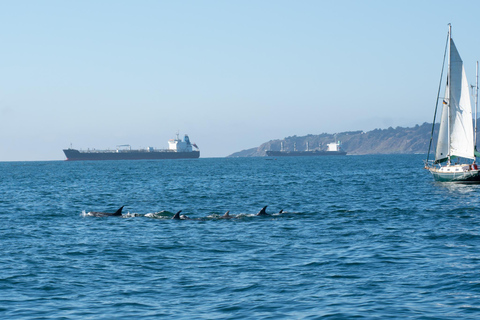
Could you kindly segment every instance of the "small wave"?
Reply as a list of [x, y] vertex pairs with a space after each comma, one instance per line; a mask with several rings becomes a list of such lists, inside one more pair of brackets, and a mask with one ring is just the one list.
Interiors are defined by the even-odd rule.
[[126, 218], [141, 217], [145, 216], [144, 214], [136, 213], [131, 213], [129, 212], [125, 214], [122, 214], [122, 218]]
[[144, 217], [158, 219], [171, 219], [174, 215], [174, 213], [164, 210], [163, 210], [159, 212], [149, 213], [145, 214]]

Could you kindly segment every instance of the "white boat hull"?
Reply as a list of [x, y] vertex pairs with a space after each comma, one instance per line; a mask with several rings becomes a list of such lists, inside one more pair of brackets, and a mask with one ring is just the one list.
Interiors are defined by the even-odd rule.
[[470, 184], [479, 183], [480, 185], [480, 171], [477, 167], [473, 167], [469, 165], [449, 165], [441, 167], [429, 167], [428, 169], [432, 174], [435, 180], [441, 182], [466, 183]]

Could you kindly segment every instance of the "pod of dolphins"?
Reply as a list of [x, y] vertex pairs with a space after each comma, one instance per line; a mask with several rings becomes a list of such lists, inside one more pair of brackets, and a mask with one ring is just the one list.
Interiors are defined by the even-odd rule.
[[[124, 207], [125, 206], [121, 206], [115, 213], [99, 212], [93, 211], [88, 213], [89, 215], [97, 217], [118, 216], [122, 216], [122, 211]], [[190, 219], [189, 217], [185, 215], [181, 215], [182, 210], [179, 210], [172, 218], [172, 219], [177, 220], [186, 220]], [[266, 212], [266, 210], [267, 206], [265, 206], [255, 215], [258, 216], [267, 216], [271, 215]], [[231, 211], [227, 211], [224, 215], [220, 217], [224, 219], [235, 218], [235, 216], [232, 216], [228, 213]], [[279, 211], [279, 214], [283, 213], [283, 209]]]

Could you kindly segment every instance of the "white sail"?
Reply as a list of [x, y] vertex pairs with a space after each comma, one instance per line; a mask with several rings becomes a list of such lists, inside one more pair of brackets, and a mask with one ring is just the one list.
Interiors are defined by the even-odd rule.
[[450, 40], [450, 96], [448, 99], [450, 114], [450, 155], [465, 158], [474, 159], [474, 147], [473, 122], [471, 105], [469, 93], [469, 88], [462, 60], [454, 44], [453, 40]]
[[447, 103], [449, 99], [448, 94], [449, 96], [449, 88], [448, 81], [445, 90], [445, 97], [442, 104], [443, 106], [442, 114], [440, 122], [438, 139], [437, 144], [435, 159], [436, 162], [440, 162], [443, 160], [447, 159], [448, 155], [449, 148], [448, 143], [448, 111], [449, 109]]

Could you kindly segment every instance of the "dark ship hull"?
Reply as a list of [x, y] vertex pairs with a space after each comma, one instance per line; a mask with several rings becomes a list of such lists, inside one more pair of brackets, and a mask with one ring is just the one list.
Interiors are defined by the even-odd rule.
[[323, 156], [340, 155], [344, 155], [348, 154], [344, 151], [330, 151], [317, 150], [313, 151], [266, 151], [267, 156], [276, 156], [274, 157], [281, 156]]
[[102, 151], [81, 151], [74, 149], [63, 149], [67, 161], [94, 160], [144, 160], [167, 159], [186, 159], [199, 158], [201, 152], [197, 151], [181, 152], [169, 150], [154, 151], [144, 150], [124, 150]]

